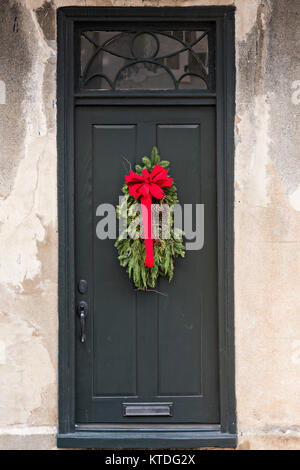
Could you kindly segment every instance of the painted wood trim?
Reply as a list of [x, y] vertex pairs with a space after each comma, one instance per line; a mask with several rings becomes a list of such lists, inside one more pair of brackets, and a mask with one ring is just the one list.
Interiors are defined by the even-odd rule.
[[73, 19], [82, 19], [86, 20], [91, 19], [92, 21], [103, 20], [120, 19], [120, 17], [124, 20], [132, 19], [135, 21], [153, 20], [158, 21], [160, 20], [165, 21], [173, 20], [181, 21], [188, 20], [189, 22], [196, 21], [205, 21], [206, 19], [215, 21], [218, 18], [223, 18], [229, 12], [234, 12], [237, 8], [233, 5], [227, 6], [207, 6], [167, 7], [169, 6], [161, 7], [100, 7], [86, 6], [88, 7], [73, 6], [63, 7], [59, 9], [66, 17], [70, 17]]
[[58, 448], [93, 448], [116, 449], [124, 449], [128, 448], [135, 449], [168, 449], [172, 448], [189, 449], [194, 449], [204, 447], [236, 448], [236, 436], [231, 434], [212, 432], [167, 432], [159, 431], [154, 433], [134, 431], [124, 433], [117, 431], [106, 432], [81, 432], [68, 434], [58, 435], [57, 442]]

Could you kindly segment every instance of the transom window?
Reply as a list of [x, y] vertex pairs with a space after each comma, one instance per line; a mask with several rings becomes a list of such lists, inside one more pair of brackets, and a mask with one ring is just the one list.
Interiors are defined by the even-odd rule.
[[214, 36], [212, 30], [203, 28], [198, 30], [153, 31], [149, 30], [131, 31], [85, 31], [81, 33], [81, 40], [80, 88], [86, 90], [116, 91], [121, 90], [205, 90], [214, 91], [215, 87], [214, 78]]

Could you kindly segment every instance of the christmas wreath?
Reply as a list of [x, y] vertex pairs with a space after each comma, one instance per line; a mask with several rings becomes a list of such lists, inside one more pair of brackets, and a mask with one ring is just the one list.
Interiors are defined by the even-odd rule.
[[144, 290], [155, 287], [158, 276], [166, 276], [171, 282], [174, 272], [174, 259], [180, 256], [185, 257], [185, 248], [182, 240], [183, 232], [173, 226], [174, 215], [172, 209], [178, 202], [177, 190], [172, 179], [168, 176], [170, 162], [165, 160], [161, 161], [156, 147], [153, 148], [150, 158], [146, 156], [142, 158], [143, 166], [135, 165], [135, 172], [130, 169], [129, 174], [124, 177], [126, 182], [122, 188], [124, 196], [121, 203], [117, 208], [117, 216], [126, 221], [126, 226], [116, 241], [115, 246], [118, 250], [120, 265], [125, 268], [137, 289]]

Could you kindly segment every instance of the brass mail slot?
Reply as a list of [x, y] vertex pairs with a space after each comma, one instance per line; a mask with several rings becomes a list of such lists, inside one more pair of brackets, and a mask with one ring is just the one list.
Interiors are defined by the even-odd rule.
[[146, 416], [172, 416], [173, 407], [173, 403], [123, 403], [123, 416], [129, 417]]

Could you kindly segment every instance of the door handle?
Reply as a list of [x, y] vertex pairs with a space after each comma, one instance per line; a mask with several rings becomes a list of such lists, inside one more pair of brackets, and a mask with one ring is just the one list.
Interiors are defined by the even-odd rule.
[[81, 329], [80, 340], [83, 344], [86, 340], [85, 327], [85, 324], [88, 312], [88, 306], [87, 302], [83, 301], [80, 301], [77, 308], [77, 312], [80, 319]]

